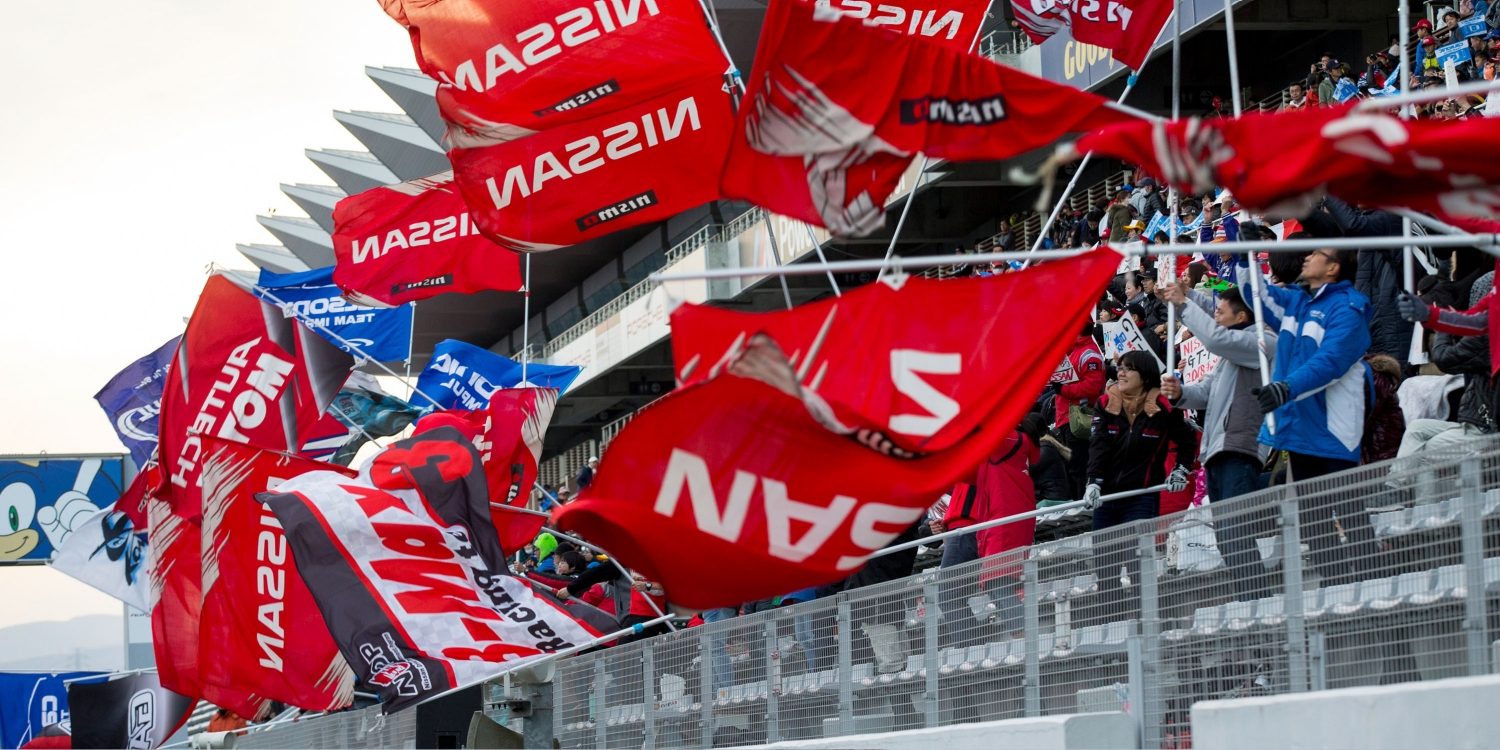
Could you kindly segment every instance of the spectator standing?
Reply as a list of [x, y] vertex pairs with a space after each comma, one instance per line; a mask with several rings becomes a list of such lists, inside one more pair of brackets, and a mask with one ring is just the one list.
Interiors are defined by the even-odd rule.
[[[1262, 413], [1274, 413], [1276, 429], [1262, 428], [1260, 441], [1287, 453], [1292, 480], [1301, 481], [1357, 467], [1364, 429], [1367, 367], [1362, 358], [1370, 346], [1370, 302], [1352, 283], [1358, 272], [1358, 251], [1324, 248], [1312, 251], [1304, 260], [1302, 278], [1313, 294], [1262, 284], [1262, 299], [1266, 312], [1280, 322], [1272, 384], [1254, 390]], [[1303, 496], [1300, 508], [1304, 537], [1312, 549], [1312, 561], [1324, 576], [1336, 582], [1351, 581], [1348, 558], [1352, 557], [1358, 570], [1367, 569], [1375, 553], [1374, 534], [1360, 493], [1324, 492]], [[1342, 554], [1335, 514], [1349, 543]], [[1240, 272], [1251, 273], [1247, 265]]]
[[1304, 109], [1309, 106], [1309, 102], [1307, 98], [1306, 90], [1302, 82], [1293, 82], [1288, 87], [1288, 99], [1279, 109], [1279, 111], [1292, 111]]
[[1149, 222], [1158, 213], [1167, 215], [1167, 209], [1156, 182], [1152, 177], [1143, 177], [1138, 182], [1130, 197], [1130, 203], [1136, 211], [1139, 218]]
[[[1102, 503], [1101, 496], [1140, 489], [1163, 483], [1166, 457], [1171, 447], [1176, 446], [1176, 467], [1164, 478], [1171, 492], [1187, 488], [1190, 468], [1196, 456], [1194, 436], [1182, 413], [1161, 395], [1161, 373], [1152, 353], [1131, 350], [1120, 357], [1117, 380], [1101, 398], [1092, 423], [1085, 503], [1093, 512], [1092, 525], [1095, 531], [1158, 517], [1160, 494], [1153, 492]], [[1098, 563], [1098, 607], [1107, 612], [1118, 609], [1123, 599], [1118, 572], [1122, 564], [1135, 559], [1132, 538], [1108, 540], [1096, 536], [1095, 552]], [[1138, 570], [1138, 563], [1130, 566], [1131, 571]]]
[[[1203, 382], [1184, 386], [1171, 376], [1163, 376], [1163, 394], [1185, 409], [1206, 410], [1200, 452], [1209, 500], [1215, 504], [1256, 491], [1267, 448], [1258, 441], [1263, 416], [1252, 390], [1260, 384], [1259, 341], [1264, 334], [1268, 360], [1274, 361], [1276, 333], [1256, 323], [1252, 308], [1246, 304], [1237, 286], [1220, 293], [1216, 301], [1206, 294], [1171, 286], [1165, 290], [1167, 302], [1177, 307], [1179, 318], [1210, 353], [1223, 358]], [[1236, 598], [1246, 602], [1261, 596], [1267, 584], [1254, 538], [1268, 519], [1251, 508], [1230, 508], [1218, 525], [1218, 542], [1229, 572], [1233, 575]]]
[[1104, 392], [1106, 381], [1104, 356], [1093, 338], [1093, 325], [1090, 321], [1077, 337], [1066, 359], [1072, 373], [1071, 380], [1058, 384], [1055, 405], [1054, 432], [1066, 443], [1071, 453], [1069, 463], [1070, 481], [1074, 488], [1069, 497], [1078, 497], [1087, 473], [1092, 405]]
[[575, 480], [575, 484], [580, 492], [590, 485], [598, 468], [599, 462], [599, 458], [591, 456], [580, 470]]
[[[1413, 326], [1402, 318], [1396, 306], [1396, 295], [1402, 288], [1402, 248], [1358, 250], [1358, 271], [1353, 280], [1355, 290], [1365, 298], [1371, 309], [1370, 332], [1371, 344], [1369, 352], [1390, 355], [1404, 366], [1408, 362]], [[1403, 221], [1391, 212], [1358, 210], [1334, 196], [1327, 196], [1322, 203], [1323, 211], [1314, 211], [1302, 220], [1303, 227], [1315, 237], [1364, 237], [1401, 235]]]
[[1127, 233], [1126, 226], [1133, 220], [1134, 211], [1129, 202], [1129, 197], [1132, 189], [1131, 185], [1124, 185], [1115, 191], [1114, 197], [1106, 209], [1106, 224], [1109, 229], [1109, 237], [1111, 241], [1122, 241]]

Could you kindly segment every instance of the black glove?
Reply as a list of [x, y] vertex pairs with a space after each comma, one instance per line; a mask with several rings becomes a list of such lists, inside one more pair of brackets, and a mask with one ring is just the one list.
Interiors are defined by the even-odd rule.
[[1289, 386], [1284, 382], [1274, 382], [1266, 386], [1253, 388], [1251, 393], [1257, 400], [1263, 414], [1271, 413], [1290, 399]]
[[1418, 323], [1424, 322], [1430, 318], [1431, 314], [1429, 306], [1419, 298], [1403, 290], [1397, 295], [1396, 300], [1397, 309], [1402, 318], [1409, 322]]

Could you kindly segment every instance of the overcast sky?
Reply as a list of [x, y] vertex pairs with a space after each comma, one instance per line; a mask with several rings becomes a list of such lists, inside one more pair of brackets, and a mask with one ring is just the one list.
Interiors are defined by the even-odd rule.
[[[0, 307], [0, 453], [120, 452], [124, 450], [92, 396], [118, 370], [182, 331], [211, 263], [250, 269], [235, 243], [276, 243], [254, 220], [268, 210], [302, 215], [278, 190], [279, 183], [332, 183], [303, 154], [304, 148], [362, 148], [331, 116], [332, 109], [400, 111], [364, 74], [365, 65], [415, 67], [406, 33], [382, 12], [377, 0], [272, 0], [196, 3], [179, 0], [54, 0], [7, 4], [0, 40], [0, 247], [5, 285]], [[48, 569], [0, 569], [0, 625], [121, 611], [119, 603]]]

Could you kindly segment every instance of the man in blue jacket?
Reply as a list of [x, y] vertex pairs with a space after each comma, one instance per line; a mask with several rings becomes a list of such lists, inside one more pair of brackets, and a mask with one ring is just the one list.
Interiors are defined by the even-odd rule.
[[[1304, 259], [1301, 281], [1307, 285], [1310, 295], [1297, 288], [1279, 288], [1266, 283], [1260, 284], [1267, 318], [1279, 321], [1279, 332], [1271, 384], [1252, 390], [1263, 413], [1274, 413], [1274, 432], [1269, 422], [1261, 428], [1260, 442], [1288, 452], [1290, 477], [1298, 482], [1358, 466], [1365, 417], [1366, 367], [1362, 358], [1370, 347], [1371, 302], [1353, 287], [1357, 272], [1358, 251], [1317, 249]], [[1358, 571], [1369, 568], [1375, 554], [1374, 535], [1362, 497], [1356, 492], [1322, 492], [1301, 498], [1302, 535], [1312, 549], [1312, 559], [1322, 575], [1336, 582], [1350, 580], [1350, 561]]]

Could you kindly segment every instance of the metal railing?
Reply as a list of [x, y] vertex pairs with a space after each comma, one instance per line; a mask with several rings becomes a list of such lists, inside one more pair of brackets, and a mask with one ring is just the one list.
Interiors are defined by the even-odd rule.
[[985, 35], [980, 41], [978, 49], [981, 56], [992, 58], [1010, 58], [1017, 57], [1034, 45], [1028, 35], [1021, 31], [1003, 30], [997, 30]]

